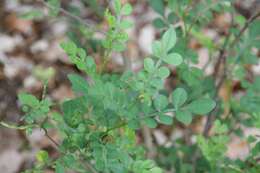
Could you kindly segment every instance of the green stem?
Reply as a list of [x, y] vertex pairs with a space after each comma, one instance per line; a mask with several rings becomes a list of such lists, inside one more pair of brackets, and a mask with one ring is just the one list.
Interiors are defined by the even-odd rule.
[[1, 126], [12, 129], [20, 130], [24, 130], [28, 128], [36, 127], [40, 127], [37, 125], [30, 125], [18, 126], [14, 124], [10, 124], [3, 121], [1, 121], [0, 124]]

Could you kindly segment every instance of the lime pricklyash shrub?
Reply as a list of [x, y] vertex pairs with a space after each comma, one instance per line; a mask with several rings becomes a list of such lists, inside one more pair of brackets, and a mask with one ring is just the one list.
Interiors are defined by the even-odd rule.
[[[161, 30], [161, 37], [152, 43], [152, 54], [143, 59], [143, 69], [137, 72], [127, 70], [121, 73], [105, 73], [105, 69], [114, 52], [121, 52], [125, 50], [128, 36], [125, 30], [132, 27], [133, 23], [125, 18], [132, 13], [132, 6], [128, 3], [123, 4], [118, 0], [113, 0], [111, 4], [112, 8], [97, 13], [103, 15], [108, 27], [107, 32], [99, 31], [105, 36], [97, 42], [101, 48], [101, 64], [96, 64], [95, 60], [74, 38], [61, 43], [61, 47], [65, 52], [70, 60], [82, 74], [67, 74], [75, 96], [64, 100], [60, 105], [60, 112], [55, 112], [52, 107], [57, 105], [46, 97], [46, 87], [44, 87], [43, 97], [39, 99], [32, 95], [25, 93], [20, 93], [18, 97], [22, 107], [25, 125], [17, 127], [1, 121], [2, 126], [24, 130], [30, 135], [33, 128], [41, 128], [55, 145], [59, 153], [59, 158], [52, 159], [45, 150], [37, 153], [35, 167], [25, 173], [41, 173], [47, 168], [54, 169], [56, 173], [63, 173], [67, 171], [73, 171], [83, 173], [161, 173], [165, 172], [192, 173], [208, 172], [217, 173], [258, 173], [260, 169], [257, 161], [259, 157], [260, 145], [256, 136], [251, 136], [247, 139], [252, 145], [249, 156], [244, 160], [232, 160], [226, 157], [227, 145], [230, 140], [230, 134], [233, 133], [245, 139], [240, 128], [234, 128], [235, 124], [259, 128], [260, 120], [259, 115], [259, 77], [249, 83], [246, 79], [245, 64], [255, 62], [254, 57], [249, 60], [244, 57], [251, 55], [249, 48], [260, 48], [255, 38], [259, 38], [259, 22], [253, 23], [259, 13], [246, 22], [240, 18], [234, 20], [238, 26], [242, 26], [240, 31], [231, 24], [228, 36], [216, 43], [202, 33], [201, 28], [207, 25], [214, 13], [229, 12], [234, 13], [232, 2], [224, 0], [219, 1], [207, 0], [194, 5], [192, 1], [186, 0], [182, 1], [172, 0], [167, 1], [159, 0], [149, 0], [150, 7], [160, 16], [153, 21], [153, 25]], [[190, 135], [190, 139], [178, 139], [169, 147], [156, 147], [149, 145], [148, 150], [156, 150], [158, 157], [146, 158], [146, 148], [137, 143], [137, 130], [142, 129], [152, 129], [160, 125], [172, 126], [178, 123], [189, 131], [188, 125], [192, 123], [195, 118], [207, 116], [202, 134], [194, 136]], [[207, 63], [214, 62], [216, 71], [213, 75], [205, 76], [205, 68], [201, 69], [194, 66], [198, 61], [195, 51], [189, 48], [188, 44], [190, 40], [194, 38], [213, 55], [218, 54]], [[222, 84], [228, 84], [234, 78], [238, 79], [246, 92], [239, 101], [233, 96], [227, 101], [217, 96]], [[64, 11], [58, 0], [50, 0], [46, 2], [42, 0], [43, 4], [49, 8], [49, 15], [53, 17]], [[172, 91], [166, 90], [164, 85], [165, 81], [170, 75], [172, 68], [176, 69], [176, 85]], [[94, 27], [85, 28], [86, 23], [75, 25], [88, 38], [96, 31]], [[41, 12], [32, 11], [21, 16], [28, 19], [35, 18], [39, 19], [44, 16]], [[54, 129], [60, 133], [60, 142], [54, 141], [48, 134], [48, 129]], [[101, 9], [96, 6], [97, 1], [85, 2], [95, 9]], [[77, 20], [81, 23], [85, 21], [71, 14], [72, 18]], [[173, 25], [178, 21], [184, 24], [180, 27]], [[223, 74], [219, 71], [221, 63], [224, 68]], [[224, 117], [220, 116], [228, 109], [228, 114]], [[248, 32], [242, 37], [244, 31]], [[225, 59], [230, 55], [230, 60]]]
[[[61, 46], [78, 69], [83, 71], [90, 79], [88, 82], [84, 77], [77, 74], [69, 74], [68, 77], [71, 83], [75, 98], [64, 101], [61, 105], [62, 114], [56, 113], [52, 113], [48, 114], [51, 103], [45, 99], [39, 100], [33, 96], [28, 94], [19, 94], [19, 99], [22, 105], [29, 107], [25, 112], [25, 121], [33, 127], [35, 123], [44, 126], [48, 123], [48, 119], [52, 120], [56, 127], [63, 137], [62, 141], [58, 148], [61, 153], [60, 158], [54, 162], [56, 170], [63, 169], [71, 169], [81, 172], [87, 168], [82, 167], [87, 161], [92, 170], [103, 172], [148, 172], [157, 173], [164, 172], [153, 161], [145, 160], [140, 148], [136, 145], [135, 130], [143, 126], [154, 128], [159, 124], [171, 125], [174, 119], [185, 124], [191, 123], [193, 116], [205, 114], [211, 111], [215, 106], [215, 102], [208, 97], [204, 97], [188, 100], [188, 94], [185, 89], [179, 88], [168, 94], [160, 92], [164, 89], [164, 80], [169, 76], [170, 72], [168, 65], [176, 66], [181, 64], [183, 60], [180, 54], [170, 52], [176, 43], [177, 37], [174, 29], [171, 26], [163, 35], [161, 39], [154, 42], [153, 47], [153, 54], [148, 58], [144, 58], [144, 69], [136, 73], [128, 71], [120, 75], [116, 74], [106, 74], [98, 73], [95, 62], [91, 56], [87, 55], [83, 49], [76, 46], [76, 44], [70, 41], [62, 43]], [[65, 164], [67, 159], [71, 159], [70, 164]], [[37, 159], [43, 162], [48, 159]], [[81, 158], [83, 163], [78, 162]]]
[[[84, 76], [76, 74], [69, 74], [68, 78], [71, 83], [75, 97], [64, 101], [61, 105], [61, 113], [48, 113], [52, 104], [49, 100], [44, 99], [40, 100], [31, 95], [23, 93], [19, 94], [19, 101], [28, 109], [23, 109], [25, 113], [25, 122], [30, 125], [26, 130], [30, 132], [34, 124], [39, 124], [43, 128], [48, 125], [53, 128], [55, 127], [62, 135], [62, 142], [58, 145], [58, 149], [61, 154], [57, 160], [52, 160], [48, 157], [46, 152], [40, 152], [37, 156], [37, 165], [35, 169], [39, 170], [46, 165], [51, 164], [55, 167], [56, 172], [63, 172], [68, 169], [80, 172], [102, 172], [125, 173], [129, 172], [140, 173], [160, 173], [164, 171], [161, 168], [157, 167], [154, 161], [146, 160], [143, 153], [142, 148], [136, 145], [136, 130], [143, 126], [154, 128], [159, 124], [171, 125], [174, 119], [187, 125], [191, 122], [194, 115], [208, 113], [215, 107], [215, 103], [209, 96], [204, 96], [194, 99], [190, 99], [187, 91], [183, 88], [178, 88], [171, 93], [164, 93], [164, 81], [170, 74], [169, 67], [179, 66], [183, 63], [183, 59], [181, 55], [172, 51], [177, 41], [177, 36], [173, 27], [169, 27], [164, 33], [160, 39], [155, 41], [152, 45], [152, 55], [144, 59], [144, 69], [136, 73], [127, 71], [122, 74], [104, 74], [98, 70], [93, 57], [87, 54], [83, 48], [79, 47], [72, 41], [68, 41], [61, 44], [61, 46], [68, 56], [71, 62], [91, 80], [87, 80]], [[131, 23], [121, 18], [122, 16], [131, 14], [132, 8], [130, 4], [121, 4], [120, 1], [114, 1], [114, 16], [108, 9], [105, 13], [105, 17], [108, 22], [109, 29], [104, 40], [102, 40], [102, 44], [106, 51], [104, 63], [113, 51], [121, 51], [125, 49], [125, 43], [128, 37], [124, 30], [131, 27]], [[199, 109], [195, 108], [199, 105]]]

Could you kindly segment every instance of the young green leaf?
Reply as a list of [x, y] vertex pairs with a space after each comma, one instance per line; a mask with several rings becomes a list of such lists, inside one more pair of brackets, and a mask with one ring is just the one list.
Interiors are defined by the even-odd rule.
[[155, 121], [153, 118], [146, 118], [145, 120], [144, 118], [144, 123], [150, 128], [155, 128], [157, 125], [156, 119]]
[[167, 125], [171, 125], [173, 122], [173, 118], [169, 116], [164, 114], [160, 114], [159, 117], [160, 124], [161, 123]]
[[176, 119], [182, 123], [186, 125], [189, 125], [192, 121], [192, 114], [188, 111], [176, 111]]
[[162, 42], [162, 45], [165, 52], [166, 53], [172, 49], [175, 45], [177, 40], [177, 38], [175, 30], [171, 27], [163, 34], [161, 42]]
[[55, 168], [55, 173], [65, 173], [65, 170], [63, 166], [60, 162], [57, 162]]
[[216, 120], [214, 123], [214, 128], [213, 128], [215, 133], [218, 134], [222, 134], [228, 132], [228, 128], [226, 124], [222, 124], [220, 120]]
[[124, 20], [120, 23], [120, 28], [123, 29], [127, 29], [132, 27], [133, 26], [133, 22], [132, 21]]
[[69, 42], [64, 42], [60, 44], [61, 48], [70, 56], [75, 56], [77, 53], [77, 47], [75, 43], [71, 41], [67, 41]]
[[49, 15], [55, 17], [59, 14], [60, 10], [60, 0], [49, 0], [47, 1], [48, 5], [52, 8], [49, 8]]
[[158, 76], [163, 79], [167, 78], [170, 74], [170, 72], [168, 68], [164, 67], [160, 67], [158, 70]]
[[206, 114], [213, 110], [215, 108], [216, 104], [214, 100], [207, 98], [204, 98], [196, 100], [189, 104], [187, 108], [193, 113], [196, 114]]
[[21, 92], [18, 96], [18, 98], [21, 104], [23, 105], [32, 106], [30, 107], [35, 107], [39, 106], [40, 103], [38, 99], [34, 96], [30, 94], [22, 93]]
[[164, 16], [164, 4], [163, 0], [149, 0], [149, 3], [154, 10], [161, 15]]
[[127, 124], [130, 129], [134, 129], [134, 130], [139, 128], [140, 126], [140, 124], [138, 120], [133, 119], [133, 120], [128, 121], [128, 124]]
[[125, 50], [126, 48], [127, 47], [123, 44], [121, 43], [114, 43], [112, 47], [114, 51], [115, 50], [117, 52], [121, 52]]
[[40, 19], [44, 17], [44, 15], [42, 11], [38, 10], [31, 10], [31, 11], [20, 14], [19, 17], [26, 20]]
[[172, 102], [175, 108], [178, 109], [180, 107], [186, 102], [187, 98], [187, 92], [182, 88], [178, 88], [173, 91], [171, 97], [172, 95]]
[[38, 162], [45, 163], [48, 161], [49, 157], [48, 152], [47, 152], [43, 150], [39, 151], [36, 155], [36, 158]]
[[128, 3], [126, 4], [122, 7], [122, 14], [125, 15], [130, 15], [132, 12], [132, 6]]
[[84, 114], [87, 110], [86, 103], [85, 103], [86, 101], [84, 97], [81, 97], [73, 99], [63, 102], [61, 109], [64, 114], [64, 119], [67, 124], [71, 127], [76, 127], [82, 122], [82, 118]]
[[154, 105], [157, 110], [162, 110], [167, 107], [168, 103], [168, 98], [166, 96], [162, 95], [158, 95], [155, 99], [154, 101]]
[[144, 69], [148, 72], [152, 72], [154, 69], [154, 61], [150, 58], [145, 58], [144, 61]]
[[155, 167], [151, 169], [148, 171], [151, 173], [163, 173], [163, 170], [162, 169], [158, 167]]
[[176, 66], [180, 65], [183, 61], [183, 60], [180, 54], [174, 53], [170, 53], [172, 54], [168, 54], [163, 60], [167, 63], [171, 65], [175, 65]]
[[80, 76], [76, 74], [69, 74], [68, 77], [72, 85], [72, 87], [73, 91], [78, 93], [85, 94], [87, 93], [88, 89], [88, 84], [86, 80]]
[[160, 41], [154, 41], [152, 44], [152, 49], [153, 55], [157, 57], [158, 58], [160, 58], [162, 56], [162, 52], [161, 48], [162, 50], [162, 45]]
[[159, 18], [155, 18], [157, 19], [153, 20], [153, 24], [156, 28], [160, 28], [159, 29], [167, 26], [163, 20], [164, 19]]
[[114, 2], [114, 8], [117, 15], [119, 15], [121, 10], [121, 4], [120, 0], [116, 0], [112, 2]]

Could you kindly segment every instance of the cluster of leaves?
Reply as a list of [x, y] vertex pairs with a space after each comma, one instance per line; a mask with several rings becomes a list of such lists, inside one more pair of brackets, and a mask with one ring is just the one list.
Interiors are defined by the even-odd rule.
[[[257, 161], [260, 150], [260, 143], [256, 136], [250, 136], [247, 140], [252, 146], [250, 153], [244, 161], [238, 160], [231, 160], [225, 155], [230, 138], [229, 134], [233, 133], [244, 139], [245, 137], [241, 129], [243, 127], [260, 127], [260, 111], [259, 107], [260, 99], [260, 77], [255, 78], [252, 83], [247, 80], [246, 65], [257, 63], [257, 54], [251, 49], [259, 49], [259, 21], [252, 23], [247, 23], [244, 17], [238, 14], [234, 20], [235, 24], [230, 26], [228, 35], [224, 35], [217, 43], [203, 34], [202, 29], [212, 19], [214, 14], [225, 12], [235, 13], [232, 1], [222, 0], [217, 1], [211, 0], [203, 1], [197, 4], [190, 0], [149, 0], [150, 7], [159, 15], [153, 22], [154, 26], [161, 30], [161, 39], [152, 42], [152, 54], [144, 60], [143, 69], [137, 72], [126, 71], [121, 74], [108, 74], [102, 73], [113, 52], [121, 52], [126, 49], [126, 42], [129, 36], [124, 31], [134, 25], [123, 17], [131, 14], [132, 8], [130, 4], [123, 4], [118, 0], [112, 2], [112, 9], [97, 14], [103, 15], [108, 25], [108, 29], [103, 40], [99, 41], [102, 51], [103, 62], [100, 67], [95, 63], [95, 59], [87, 53], [81, 43], [73, 38], [69, 41], [62, 43], [61, 46], [68, 56], [70, 60], [85, 75], [71, 74], [67, 75], [76, 97], [62, 101], [60, 113], [51, 111], [52, 102], [44, 97], [40, 100], [32, 95], [23, 93], [18, 96], [24, 111], [25, 128], [29, 134], [34, 127], [43, 128], [47, 134], [49, 128], [54, 128], [60, 133], [61, 139], [60, 145], [56, 143], [60, 156], [54, 160], [49, 157], [47, 152], [41, 150], [37, 155], [37, 160], [35, 168], [26, 172], [42, 172], [46, 168], [53, 168], [58, 173], [62, 173], [71, 170], [84, 173], [95, 173], [99, 172], [110, 173], [163, 173], [163, 169], [174, 172], [188, 172], [237, 173], [241, 172], [256, 173], [260, 171], [260, 167]], [[198, 135], [194, 144], [189, 144], [183, 139], [177, 139], [172, 147], [158, 147], [158, 157], [154, 161], [145, 158], [145, 149], [136, 143], [136, 131], [144, 126], [151, 128], [156, 128], [158, 124], [171, 125], [179, 123], [186, 128], [195, 118], [208, 115], [208, 124], [213, 126], [212, 134], [208, 137], [210, 128]], [[207, 48], [212, 56], [220, 53], [215, 64], [224, 63], [224, 74], [219, 79], [215, 75], [205, 76], [205, 69], [192, 66], [198, 63], [198, 56], [188, 45], [190, 40], [195, 38], [202, 46]], [[224, 100], [218, 96], [219, 86], [224, 84], [230, 87], [229, 83], [237, 79], [245, 91], [240, 100], [231, 95], [228, 99]], [[177, 77], [176, 87], [173, 91], [167, 91], [163, 84], [170, 75], [172, 68], [176, 69]], [[60, 0], [47, 0], [46, 5], [50, 7], [49, 15], [56, 16], [60, 13]], [[88, 39], [93, 33], [79, 24], [79, 29]], [[42, 15], [32, 11], [23, 16], [30, 19], [34, 17], [38, 18]], [[95, 8], [96, 0], [82, 2]], [[244, 26], [249, 27], [242, 30], [238, 30]], [[211, 57], [208, 63], [214, 62]], [[238, 122], [241, 127], [236, 128]], [[217, 64], [215, 70], [219, 71]], [[223, 112], [227, 115], [222, 117]], [[171, 25], [181, 23], [181, 25]]]
[[[260, 63], [256, 52], [259, 51], [259, 38], [260, 32], [258, 16], [259, 18], [259, 11], [254, 12], [251, 18], [247, 20], [240, 14], [236, 13], [232, 0], [228, 1], [224, 0], [218, 1], [210, 0], [204, 1], [200, 1], [195, 5], [195, 1], [186, 0], [182, 1], [172, 0], [167, 1], [159, 0], [150, 0], [149, 2], [154, 11], [158, 12], [158, 17], [154, 19], [154, 26], [162, 30], [169, 27], [172, 23], [176, 23], [177, 31], [180, 36], [176, 46], [173, 51], [180, 53], [184, 58], [184, 62], [177, 69], [178, 78], [184, 86], [185, 84], [191, 98], [196, 98], [203, 93], [207, 93], [210, 96], [218, 100], [218, 104], [214, 112], [207, 116], [213, 115], [218, 119], [215, 123], [214, 133], [209, 138], [205, 134], [197, 136], [197, 145], [193, 146], [188, 151], [186, 147], [181, 146], [185, 142], [180, 139], [180, 145], [177, 149], [172, 149], [162, 148], [161, 151], [170, 153], [164, 154], [166, 158], [160, 158], [159, 163], [164, 166], [179, 172], [208, 172], [245, 172], [252, 173], [259, 172], [259, 164], [257, 162], [259, 155], [259, 151], [256, 147], [260, 144], [257, 136], [250, 136], [248, 140], [248, 145], [253, 146], [248, 157], [242, 161], [240, 160], [233, 161], [226, 157], [226, 147], [230, 139], [229, 134], [235, 134], [243, 140], [246, 140], [242, 128], [259, 128], [259, 76], [250, 76], [253, 81], [249, 82], [248, 66]], [[224, 72], [218, 76], [213, 76], [217, 74], [217, 71], [211, 76], [204, 76], [204, 71], [195, 67], [191, 67], [191, 64], [197, 64], [197, 57], [196, 52], [189, 48], [189, 43], [191, 39], [196, 39], [201, 45], [209, 50], [211, 56], [207, 64], [213, 62], [216, 57], [216, 65], [223, 60]], [[203, 26], [209, 24], [215, 14], [222, 14], [227, 12], [232, 16], [232, 20], [227, 32], [219, 42], [216, 42], [202, 33]], [[238, 98], [232, 93], [232, 82], [239, 82], [245, 94]], [[185, 156], [194, 154], [196, 159], [198, 154], [196, 147], [199, 147], [203, 156], [195, 162], [197, 164], [194, 168], [194, 160], [178, 155], [179, 151]], [[228, 98], [222, 99], [217, 95], [222, 85], [228, 90]], [[167, 162], [163, 163], [161, 159], [174, 160], [173, 165], [167, 165]], [[213, 117], [210, 117], [207, 123], [214, 124], [210, 120]], [[205, 129], [204, 133], [208, 134], [209, 129]], [[224, 83], [218, 83], [219, 78]], [[184, 164], [177, 166], [180, 162]], [[218, 54], [218, 56], [213, 56], [213, 54]], [[217, 66], [214, 70], [218, 71]], [[199, 106], [193, 108], [199, 109]]]

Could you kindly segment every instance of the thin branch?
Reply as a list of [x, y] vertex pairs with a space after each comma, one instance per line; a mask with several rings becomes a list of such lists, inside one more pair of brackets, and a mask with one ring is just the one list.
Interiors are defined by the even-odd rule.
[[43, 90], [41, 99], [44, 100], [46, 96], [47, 93], [48, 81], [44, 81]]
[[43, 127], [40, 128], [45, 132], [45, 136], [54, 144], [56, 148], [59, 148], [60, 144], [58, 143], [51, 137], [50, 136], [48, 133], [47, 129]]
[[[218, 97], [218, 95], [217, 95], [221, 87], [225, 80], [227, 73], [226, 63], [226, 59], [227, 55], [224, 54], [226, 54], [228, 42], [231, 35], [231, 33], [229, 30], [229, 34], [226, 38], [226, 40], [225, 42], [220, 50], [220, 52], [218, 60], [216, 64], [214, 74], [213, 72], [213, 77], [216, 79], [219, 71], [221, 62], [223, 62], [224, 68], [222, 75], [221, 74], [220, 79], [216, 86], [216, 90], [215, 99], [219, 98]], [[230, 48], [234, 47], [235, 44], [237, 44], [243, 34], [253, 21], [257, 19], [260, 15], [260, 11], [258, 11], [258, 12], [248, 19], [244, 26], [241, 29], [239, 33], [236, 37], [234, 41], [230, 44]], [[206, 137], [208, 137], [209, 132], [211, 128], [216, 115], [219, 109], [219, 107], [216, 107], [208, 116], [203, 131], [203, 135]], [[231, 27], [233, 26], [233, 16], [232, 18], [232, 22]]]
[[[219, 50], [219, 54], [218, 59], [215, 65], [213, 74], [212, 75], [215, 80], [217, 79], [220, 68], [220, 66], [222, 63], [224, 67], [223, 72], [218, 83], [216, 85], [216, 92], [214, 98], [215, 101], [218, 97], [218, 93], [222, 85], [225, 80], [226, 76], [226, 56], [227, 58], [226, 52], [231, 35], [231, 27], [232, 29], [234, 22], [234, 18], [232, 13], [232, 18], [231, 23], [228, 34], [225, 38], [225, 40], [222, 46]], [[214, 122], [215, 117], [218, 112], [218, 106], [216, 106], [214, 110], [210, 112], [210, 113], [207, 117], [205, 125], [202, 134], [203, 132], [203, 136], [208, 137], [209, 132], [212, 126], [213, 120]]]
[[155, 146], [154, 148], [153, 140], [152, 136], [151, 131], [147, 126], [143, 126], [145, 127], [142, 127], [142, 132], [144, 140], [145, 145], [148, 150], [148, 158], [153, 159], [155, 157], [156, 153]]
[[[89, 28], [94, 31], [96, 31], [101, 33], [105, 35], [107, 33], [103, 32], [105, 31], [99, 30], [94, 26], [91, 24], [89, 23], [92, 23], [88, 20], [85, 20], [81, 18], [78, 16], [74, 15], [68, 11], [61, 7], [59, 7], [58, 10], [65, 15], [75, 20]], [[51, 5], [43, 0], [37, 0], [40, 2], [46, 7], [53, 10], [57, 8], [52, 6]]]
[[[39, 125], [29, 125], [19, 126], [12, 124], [7, 123], [3, 121], [1, 121], [0, 124], [1, 126], [12, 129], [21, 130], [26, 130], [28, 128], [37, 127], [39, 128]], [[47, 129], [46, 129], [42, 127], [40, 127], [40, 128], [44, 130], [45, 134], [46, 137], [53, 143], [54, 143], [57, 148], [59, 147], [59, 144], [53, 139], [49, 136]]]
[[3, 121], [0, 121], [0, 126], [2, 126], [10, 129], [23, 130], [28, 129], [26, 128], [36, 127], [36, 125], [32, 125], [18, 126], [14, 124], [10, 124]]
[[[216, 92], [214, 98], [214, 100], [216, 100], [218, 96], [218, 93], [222, 85], [225, 80], [226, 76], [226, 56], [225, 54], [229, 39], [231, 34], [229, 32], [229, 34], [226, 38], [222, 48], [218, 51], [220, 52], [219, 55], [218, 60], [215, 66], [213, 76], [216, 81], [217, 77], [220, 68], [221, 62], [224, 66], [223, 72], [222, 74], [219, 81], [216, 86]], [[215, 114], [217, 113], [218, 107], [216, 107], [207, 117], [206, 123], [203, 130], [203, 136], [207, 137], [210, 129], [211, 129], [212, 123], [213, 122], [215, 118]]]
[[239, 33], [236, 37], [235, 40], [231, 43], [231, 47], [235, 47], [234, 46], [240, 39], [243, 34], [253, 21], [257, 19], [260, 15], [260, 11], [257, 12], [252, 16], [248, 19], [242, 28]]

